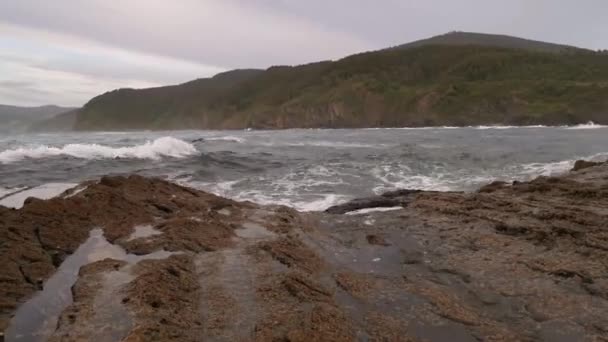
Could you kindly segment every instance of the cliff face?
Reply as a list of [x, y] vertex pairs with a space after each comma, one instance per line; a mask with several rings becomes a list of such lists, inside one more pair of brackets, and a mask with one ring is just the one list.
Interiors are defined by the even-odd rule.
[[485, 45], [469, 45], [460, 32], [458, 44], [444, 38], [414, 45], [354, 55], [335, 62], [322, 62], [293, 67], [283, 66], [260, 70], [238, 70], [175, 86], [136, 90], [124, 89], [113, 91], [94, 98], [78, 112], [74, 128], [78, 130], [201, 128], [214, 129], [320, 127], [369, 127], [504, 124], [520, 125], [531, 124], [571, 124], [589, 122], [608, 123], [608, 55], [556, 45], [525, 40], [519, 40], [510, 45], [505, 43], [509, 37], [499, 36], [495, 47], [487, 44], [488, 37], [470, 41]]

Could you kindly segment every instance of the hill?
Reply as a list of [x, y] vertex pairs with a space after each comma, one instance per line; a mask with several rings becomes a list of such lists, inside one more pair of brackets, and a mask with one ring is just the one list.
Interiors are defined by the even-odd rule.
[[67, 111], [46, 119], [34, 122], [27, 127], [27, 131], [32, 132], [53, 132], [68, 131], [73, 130], [79, 110], [77, 109], [73, 109], [68, 111]]
[[522, 125], [529, 124], [573, 124], [587, 122], [608, 123], [608, 55], [562, 45], [531, 41], [514, 37], [468, 33], [453, 33], [399, 47], [354, 55], [337, 61], [328, 61], [296, 66], [277, 66], [264, 70], [237, 70], [175, 86], [136, 90], [132, 89], [115, 90], [92, 99], [77, 113], [74, 128], [80, 130], [160, 129], [200, 128], [215, 129], [318, 127], [375, 127], [496, 124]]
[[394, 47], [394, 49], [404, 49], [430, 45], [475, 45], [493, 47], [497, 47], [554, 53], [577, 52], [591, 51], [567, 45], [544, 42], [505, 35], [489, 34], [457, 31], [452, 32], [408, 43]]
[[34, 124], [70, 110], [74, 110], [74, 108], [62, 107], [53, 105], [49, 105], [36, 107], [23, 107], [7, 105], [0, 105], [0, 133], [18, 133], [26, 131], [28, 127]]

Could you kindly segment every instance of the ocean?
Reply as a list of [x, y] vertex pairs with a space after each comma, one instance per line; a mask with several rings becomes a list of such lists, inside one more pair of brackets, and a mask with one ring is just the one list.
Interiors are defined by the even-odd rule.
[[234, 199], [266, 204], [281, 204], [305, 211], [321, 210], [356, 197], [362, 197], [400, 188], [435, 190], [471, 191], [493, 180], [527, 180], [540, 175], [558, 174], [569, 170], [577, 159], [605, 160], [608, 156], [608, 127], [589, 124], [569, 127], [508, 127], [498, 126], [376, 129], [301, 129], [274, 131], [178, 131], [84, 132], [9, 135], [0, 137], [0, 205], [17, 207], [30, 195], [47, 198], [86, 180], [97, 179], [102, 176], [133, 173], [158, 177]]

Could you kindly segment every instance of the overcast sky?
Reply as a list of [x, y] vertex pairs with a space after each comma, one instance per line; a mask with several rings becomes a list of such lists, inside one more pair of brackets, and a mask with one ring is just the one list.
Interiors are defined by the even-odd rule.
[[22, 105], [58, 104], [63, 105], [81, 105], [97, 94], [120, 87], [147, 87], [178, 83], [235, 68], [263, 68], [280, 64], [296, 64], [342, 57], [353, 53], [396, 45], [454, 30], [507, 34], [595, 49], [608, 48], [608, 0], [315, 0], [39, 0], [0, 0], [0, 103]]

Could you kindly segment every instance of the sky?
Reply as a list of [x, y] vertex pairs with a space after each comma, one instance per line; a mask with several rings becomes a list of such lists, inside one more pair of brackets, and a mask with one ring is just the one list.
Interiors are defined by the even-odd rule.
[[237, 68], [265, 68], [275, 65], [294, 65], [322, 60], [337, 59], [354, 53], [384, 48], [456, 30], [463, 31], [506, 34], [593, 49], [608, 49], [608, 0], [602, 0], [334, 0], [17, 0], [0, 0], [0, 103], [28, 106], [51, 104], [79, 107], [95, 96], [113, 89], [129, 87], [138, 88], [175, 84]]

